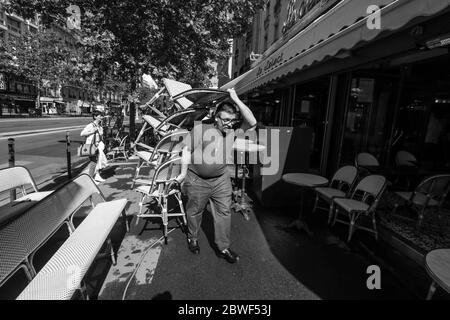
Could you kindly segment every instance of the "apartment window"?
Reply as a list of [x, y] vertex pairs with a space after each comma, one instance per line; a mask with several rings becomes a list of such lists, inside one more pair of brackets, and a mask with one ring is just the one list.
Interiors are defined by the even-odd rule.
[[236, 49], [235, 52], [234, 59], [236, 65], [238, 63], [239, 55], [239, 49]]
[[277, 16], [279, 14], [281, 6], [281, 0], [277, 0], [274, 6], [274, 12]]
[[21, 25], [20, 21], [15, 20], [10, 17], [7, 17], [7, 26], [9, 30], [20, 34], [21, 32]]
[[268, 35], [269, 34], [265, 33], [264, 38], [264, 51], [267, 50], [268, 46]]

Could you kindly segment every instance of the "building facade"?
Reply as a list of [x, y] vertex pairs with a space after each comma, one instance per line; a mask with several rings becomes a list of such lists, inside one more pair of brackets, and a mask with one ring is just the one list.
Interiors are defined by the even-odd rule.
[[[121, 106], [122, 100], [120, 93], [114, 92], [96, 92], [75, 86], [61, 86], [55, 83], [45, 81], [39, 93], [39, 107], [37, 107], [38, 91], [36, 85], [24, 78], [4, 71], [0, 71], [0, 116], [23, 116], [45, 114], [58, 114], [81, 115], [90, 113], [93, 106], [100, 104], [104, 104], [105, 106], [116, 107]], [[37, 33], [39, 29], [39, 17], [29, 20], [24, 19], [14, 14], [9, 14], [2, 8], [0, 3], [0, 42], [7, 41], [19, 37], [26, 32]], [[76, 29], [70, 30], [65, 26], [54, 26], [53, 29], [69, 48], [76, 48], [79, 35]]]
[[[447, 151], [439, 155], [437, 162], [431, 159], [428, 151], [430, 143], [438, 144], [440, 148], [448, 149], [448, 123], [450, 108], [450, 26], [447, 22], [450, 17], [450, 0], [352, 0], [332, 1], [294, 0], [278, 1], [267, 1], [265, 8], [254, 17], [252, 26], [246, 36], [235, 39], [233, 69], [234, 79], [221, 88], [234, 87], [247, 101], [263, 125], [270, 126], [310, 127], [314, 130], [310, 167], [323, 174], [329, 175], [342, 165], [354, 163], [355, 155], [360, 152], [372, 152], [384, 165], [392, 164], [398, 150], [405, 150], [426, 161], [431, 161], [444, 170], [450, 166], [450, 156]], [[433, 137], [432, 124], [436, 117], [443, 128], [439, 140]]]

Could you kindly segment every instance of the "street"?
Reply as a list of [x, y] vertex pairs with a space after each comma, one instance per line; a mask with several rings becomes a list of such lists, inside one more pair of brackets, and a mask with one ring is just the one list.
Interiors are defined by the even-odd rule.
[[[0, 120], [0, 168], [8, 167], [8, 137], [14, 137], [15, 141], [15, 164], [25, 166], [30, 170], [38, 185], [51, 180], [60, 175], [66, 173], [67, 164], [66, 161], [66, 146], [65, 142], [66, 130], [68, 130], [71, 138], [71, 145], [70, 149], [72, 158], [72, 167], [76, 167], [87, 159], [77, 157], [77, 148], [83, 140], [80, 136], [80, 132], [85, 125], [90, 122], [91, 118], [77, 118], [69, 119], [63, 118], [43, 119], [14, 119]], [[14, 136], [19, 133], [29, 132], [31, 133]], [[53, 132], [47, 132], [45, 131], [59, 129]]]

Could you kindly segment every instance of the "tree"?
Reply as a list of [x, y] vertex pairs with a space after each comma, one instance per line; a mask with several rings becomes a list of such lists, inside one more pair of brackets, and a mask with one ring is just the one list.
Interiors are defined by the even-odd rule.
[[69, 83], [75, 78], [78, 73], [77, 57], [76, 50], [69, 47], [59, 36], [55, 31], [48, 29], [44, 29], [34, 33], [27, 32], [18, 37], [9, 40], [3, 43], [3, 53], [0, 57], [0, 68], [10, 73], [26, 78], [36, 85], [37, 89], [37, 100], [36, 105], [38, 109], [40, 105], [40, 92], [43, 87], [49, 83], [57, 84], [61, 86]]
[[134, 82], [142, 72], [150, 74], [156, 79], [163, 77], [173, 77], [179, 79], [184, 75], [186, 70], [195, 74], [199, 71], [205, 74], [209, 72], [208, 60], [216, 61], [227, 56], [229, 45], [227, 41], [245, 32], [252, 16], [262, 7], [264, 0], [139, 0], [132, 1], [122, 0], [10, 0], [7, 9], [26, 17], [32, 17], [37, 13], [41, 14], [43, 23], [50, 24], [56, 22], [65, 23], [68, 5], [78, 5], [81, 11], [82, 44], [90, 49], [92, 67], [91, 71], [97, 81], [101, 81], [109, 69], [115, 67], [118, 74], [125, 80]]
[[47, 24], [65, 21], [68, 15], [66, 10], [69, 5], [77, 5], [81, 10], [82, 43], [90, 57], [89, 67], [85, 71], [85, 76], [98, 83], [102, 82], [108, 74], [112, 73], [128, 84], [128, 92], [136, 90], [141, 74], [149, 74], [155, 79], [166, 77], [196, 82], [210, 71], [209, 61], [216, 61], [228, 57], [229, 46], [228, 40], [244, 33], [249, 25], [251, 17], [263, 6], [265, 0], [136, 0], [132, 1], [124, 0], [10, 0], [7, 9], [25, 17], [31, 17], [37, 13], [42, 14], [42, 21]]

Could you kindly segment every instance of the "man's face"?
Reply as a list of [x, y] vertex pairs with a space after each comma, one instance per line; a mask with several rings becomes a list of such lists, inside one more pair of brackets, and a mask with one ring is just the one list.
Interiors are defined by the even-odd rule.
[[227, 133], [227, 131], [232, 130], [234, 124], [237, 119], [237, 115], [233, 113], [229, 113], [225, 111], [221, 111], [216, 117], [215, 122], [216, 120], [216, 127], [223, 133]]

